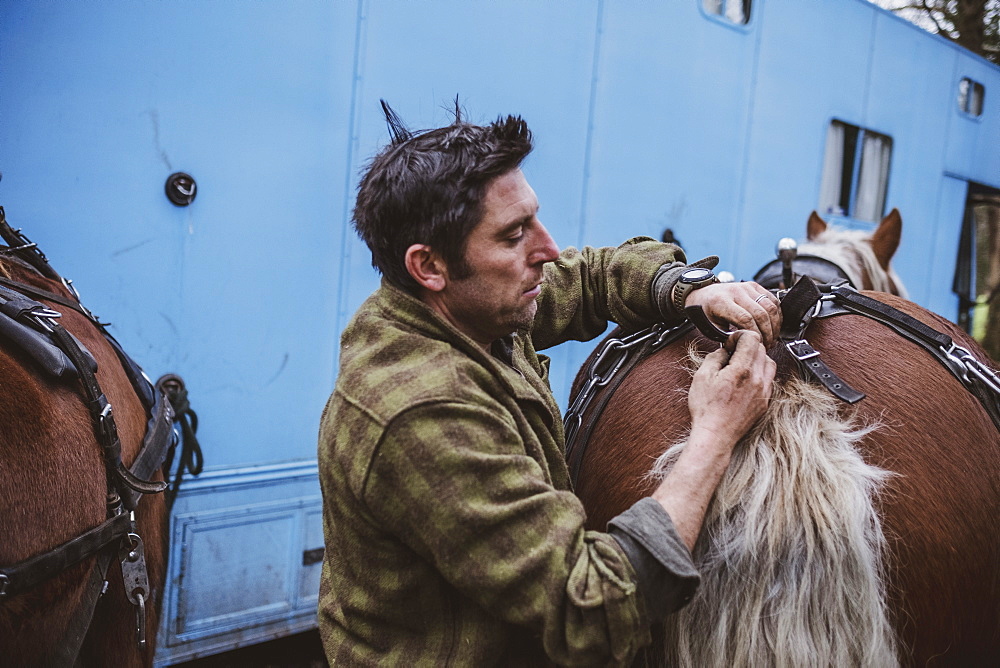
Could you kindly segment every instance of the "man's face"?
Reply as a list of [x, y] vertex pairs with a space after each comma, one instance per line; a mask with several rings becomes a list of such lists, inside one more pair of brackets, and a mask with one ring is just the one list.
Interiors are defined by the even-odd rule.
[[450, 279], [438, 297], [437, 309], [464, 333], [485, 346], [519, 328], [530, 325], [537, 309], [536, 299], [543, 279], [543, 264], [558, 258], [559, 249], [537, 216], [539, 205], [535, 194], [520, 170], [516, 169], [495, 179], [488, 187], [484, 196], [482, 221], [474, 228], [467, 239], [464, 258], [472, 274], [462, 279]]

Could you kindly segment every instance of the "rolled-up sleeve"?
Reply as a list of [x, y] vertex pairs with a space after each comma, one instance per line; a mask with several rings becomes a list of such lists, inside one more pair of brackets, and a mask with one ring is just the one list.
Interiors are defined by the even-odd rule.
[[[387, 428], [372, 462], [363, 494], [366, 507], [378, 521], [434, 567], [444, 580], [491, 614], [510, 623], [537, 630], [548, 657], [558, 663], [628, 662], [639, 648], [650, 641], [649, 623], [632, 564], [618, 542], [607, 534], [584, 530], [585, 513], [580, 502], [570, 491], [557, 490], [550, 484], [538, 462], [527, 454], [512, 418], [488, 407], [445, 401], [413, 407], [395, 418]], [[413, 615], [420, 615], [419, 602], [414, 603]]]
[[609, 522], [609, 534], [621, 545], [636, 573], [640, 589], [644, 598], [650, 622], [659, 622], [691, 600], [700, 582], [700, 576], [692, 560], [690, 552], [678, 534], [669, 515], [658, 502], [648, 497], [639, 501], [626, 511]]
[[565, 249], [557, 260], [545, 265], [545, 276], [531, 337], [535, 348], [541, 350], [567, 340], [590, 340], [604, 331], [610, 320], [629, 330], [640, 330], [664, 318], [652, 293], [652, 281], [662, 266], [686, 262], [684, 253], [677, 246], [658, 242], [646, 237], [636, 237], [617, 247]]

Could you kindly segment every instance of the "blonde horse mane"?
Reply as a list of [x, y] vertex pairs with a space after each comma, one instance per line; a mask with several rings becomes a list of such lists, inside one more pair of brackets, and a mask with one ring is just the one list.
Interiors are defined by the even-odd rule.
[[852, 230], [831, 225], [814, 239], [799, 245], [799, 253], [813, 255], [829, 260], [844, 269], [852, 284], [860, 288], [864, 285], [863, 276], [868, 275], [873, 290], [885, 292], [895, 292], [904, 298], [908, 296], [904, 285], [890, 265], [888, 270], [882, 268], [870, 243], [873, 234], [860, 230]]
[[[839, 417], [836, 400], [824, 390], [796, 377], [776, 386], [768, 411], [751, 433], [738, 444], [708, 512], [693, 554], [703, 580], [693, 601], [666, 621], [667, 666], [898, 666], [896, 641], [887, 613], [882, 555], [886, 544], [873, 501], [891, 473], [864, 463], [854, 444], [877, 427], [859, 425]], [[656, 462], [650, 475], [662, 479], [685, 446], [681, 442], [668, 449]]]

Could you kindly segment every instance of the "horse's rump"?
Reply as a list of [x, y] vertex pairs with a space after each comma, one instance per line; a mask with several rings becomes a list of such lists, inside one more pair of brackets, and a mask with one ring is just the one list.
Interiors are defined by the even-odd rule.
[[[104, 460], [78, 380], [55, 379], [43, 372], [29, 355], [6, 340], [0, 340], [0, 419], [4, 426], [0, 439], [0, 515], [3, 519], [3, 538], [0, 542], [0, 564], [14, 564], [48, 551], [102, 523], [107, 517], [107, 479]], [[60, 649], [70, 643], [70, 628], [97, 560], [93, 555], [31, 589], [0, 601], [0, 644], [4, 649], [4, 665], [45, 665], [58, 660]], [[82, 665], [150, 665], [158, 614], [155, 604], [147, 606], [146, 631], [150, 641], [143, 653], [136, 648], [135, 609], [127, 600], [115, 558], [106, 575], [108, 590], [97, 602], [90, 631], [79, 656]], [[55, 303], [39, 299], [63, 314], [59, 323], [85, 346], [97, 362], [97, 380], [112, 406], [122, 446], [122, 461], [129, 466], [141, 448], [147, 421], [146, 412], [116, 354], [101, 332], [83, 315]], [[165, 573], [166, 508], [161, 494], [142, 499], [136, 511], [137, 529], [144, 542], [152, 602], [158, 601]], [[60, 283], [42, 277], [26, 266], [5, 257], [4, 268], [15, 280], [73, 299]]]
[[[923, 349], [879, 323], [853, 314], [814, 321], [806, 337], [842, 379], [869, 396], [851, 408], [810, 387], [801, 392], [789, 380], [797, 376], [793, 361], [780, 345], [771, 351], [779, 363], [779, 381], [785, 388], [751, 436], [738, 444], [729, 470], [718, 491], [695, 552], [703, 573], [702, 599], [672, 618], [668, 652], [692, 665], [753, 663], [752, 657], [771, 657], [767, 663], [878, 663], [897, 639], [902, 664], [978, 665], [1000, 656], [1000, 545], [997, 518], [1000, 507], [1000, 442], [996, 428], [973, 395]], [[592, 434], [577, 487], [594, 528], [604, 528], [606, 521], [655, 488], [656, 480], [646, 475], [667, 445], [682, 442], [690, 423], [685, 394], [691, 378], [685, 360], [690, 342], [706, 351], [714, 345], [687, 337], [642, 361], [616, 391]], [[904, 300], [880, 293], [872, 295], [946, 333], [984, 360], [988, 359], [971, 339], [951, 323]], [[679, 636], [710, 637], [721, 633], [713, 647], [678, 648]], [[766, 434], [782, 412], [785, 420], [801, 421], [780, 438]], [[892, 632], [884, 633], [877, 627], [887, 616]], [[824, 437], [822, 444], [809, 441], [819, 431]], [[750, 536], [759, 542], [735, 540], [733, 536]], [[822, 624], [848, 626], [842, 629], [820, 628]], [[783, 523], [789, 534], [774, 535]], [[762, 528], [762, 512], [771, 523]]]

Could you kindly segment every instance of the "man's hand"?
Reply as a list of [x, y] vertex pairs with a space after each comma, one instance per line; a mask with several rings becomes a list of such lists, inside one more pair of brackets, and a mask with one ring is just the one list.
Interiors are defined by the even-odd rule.
[[759, 334], [766, 347], [776, 340], [781, 326], [781, 313], [778, 300], [767, 290], [754, 282], [741, 282], [739, 283], [717, 283], [694, 290], [687, 296], [685, 306], [699, 305], [713, 322], [723, 327], [730, 325], [736, 329], [750, 330]]
[[734, 350], [733, 355], [721, 348], [706, 357], [702, 366], [694, 375], [688, 400], [692, 421], [692, 428], [686, 446], [671, 471], [652, 495], [671, 517], [678, 533], [689, 549], [693, 550], [709, 503], [722, 476], [728, 466], [733, 446], [754, 424], [765, 411], [769, 402], [776, 365], [768, 358], [756, 332], [738, 331], [731, 335], [727, 346]]
[[732, 334], [725, 347], [734, 350], [731, 356], [725, 348], [709, 354], [693, 378], [688, 399], [689, 410], [692, 418], [692, 434], [705, 435], [721, 450], [728, 451], [753, 425], [765, 411], [769, 403], [776, 364], [768, 357], [757, 332], [742, 330]]

